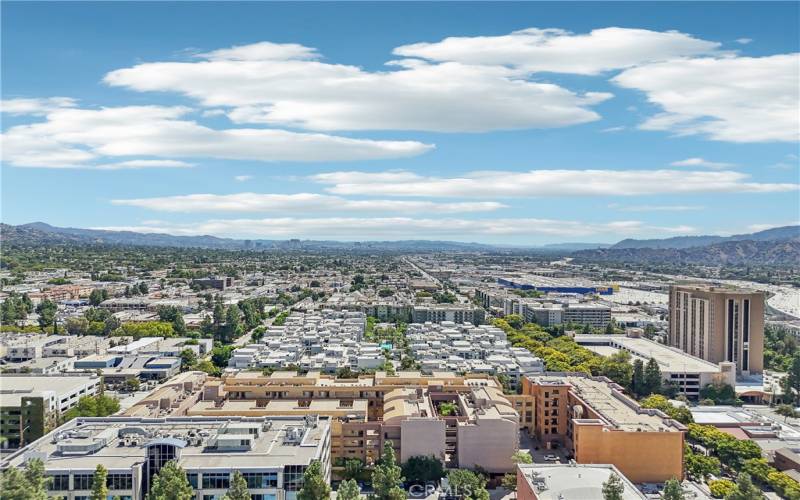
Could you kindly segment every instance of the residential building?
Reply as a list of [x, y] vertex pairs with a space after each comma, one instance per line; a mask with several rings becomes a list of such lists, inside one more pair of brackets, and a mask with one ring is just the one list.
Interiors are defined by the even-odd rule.
[[448, 321], [456, 323], [471, 323], [475, 325], [482, 325], [485, 321], [485, 311], [481, 308], [472, 305], [444, 304], [431, 304], [429, 305], [417, 305], [413, 307], [412, 320], [415, 323], [423, 323], [428, 322], [439, 323], [444, 321]]
[[735, 363], [737, 374], [747, 375], [761, 373], [763, 368], [764, 316], [764, 293], [747, 289], [701, 285], [671, 285], [669, 297], [669, 344], [688, 353], [714, 363], [726, 361]]
[[[487, 375], [458, 375], [454, 373], [438, 372], [428, 375], [417, 372], [399, 372], [393, 376], [382, 371], [352, 379], [340, 379], [314, 372], [303, 375], [292, 372], [277, 372], [267, 376], [253, 371], [224, 374], [221, 384], [209, 387], [206, 396], [188, 411], [188, 415], [224, 416], [229, 415], [299, 415], [318, 414], [332, 417], [332, 453], [334, 464], [353, 457], [369, 465], [378, 461], [384, 442], [391, 441], [401, 460], [420, 454], [435, 454], [449, 466], [479, 466], [492, 473], [503, 473], [511, 469], [510, 457], [516, 451], [519, 429], [532, 426], [533, 399], [525, 395], [504, 395], [498, 381]], [[448, 411], [440, 411], [443, 402], [448, 402]]]
[[592, 377], [576, 374], [549, 374], [545, 376], [523, 378], [522, 393], [533, 397], [535, 403], [532, 433], [547, 448], [563, 448], [580, 464], [613, 464], [633, 482], [663, 482], [673, 477], [683, 478], [684, 426], [657, 410], [645, 409], [623, 394], [623, 388], [603, 377]]

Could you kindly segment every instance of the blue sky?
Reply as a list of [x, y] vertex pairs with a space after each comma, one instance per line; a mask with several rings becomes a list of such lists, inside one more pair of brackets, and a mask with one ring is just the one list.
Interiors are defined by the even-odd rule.
[[2, 21], [2, 221], [12, 225], [39, 220], [56, 225], [273, 239], [298, 238], [357, 240], [421, 238], [523, 244], [575, 241], [613, 242], [623, 238], [746, 232], [800, 220], [798, 142], [799, 11], [797, 3], [317, 3], [5, 3]]

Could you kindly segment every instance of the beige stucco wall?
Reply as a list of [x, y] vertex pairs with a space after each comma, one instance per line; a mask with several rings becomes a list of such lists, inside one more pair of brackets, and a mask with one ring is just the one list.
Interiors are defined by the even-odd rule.
[[410, 457], [417, 456], [433, 456], [440, 459], [444, 459], [445, 455], [445, 422], [442, 420], [425, 418], [423, 419], [416, 419], [413, 418], [402, 421], [400, 425], [401, 431], [400, 461], [405, 463]]
[[501, 473], [511, 471], [514, 467], [511, 458], [518, 448], [519, 431], [517, 423], [504, 419], [498, 418], [496, 419], [479, 419], [476, 424], [459, 425], [457, 433], [458, 437], [458, 463], [460, 468], [471, 468], [480, 467], [491, 473]]

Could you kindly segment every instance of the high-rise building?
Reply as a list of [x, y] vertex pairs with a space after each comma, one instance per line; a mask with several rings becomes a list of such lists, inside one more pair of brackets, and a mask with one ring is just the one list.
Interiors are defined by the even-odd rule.
[[670, 293], [669, 341], [671, 345], [699, 358], [716, 363], [725, 361], [735, 363], [737, 374], [754, 374], [761, 373], [763, 368], [764, 314], [764, 293], [747, 289], [701, 285], [671, 285]]

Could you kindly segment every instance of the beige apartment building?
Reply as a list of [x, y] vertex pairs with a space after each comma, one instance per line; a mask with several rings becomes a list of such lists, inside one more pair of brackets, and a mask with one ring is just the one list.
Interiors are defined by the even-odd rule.
[[[503, 395], [501, 384], [494, 378], [483, 374], [461, 375], [449, 372], [438, 372], [428, 375], [417, 372], [403, 371], [392, 376], [382, 371], [352, 379], [340, 379], [319, 373], [276, 372], [270, 375], [254, 372], [241, 372], [224, 375], [221, 380], [210, 379], [192, 394], [184, 393], [179, 404], [158, 398], [148, 398], [153, 409], [153, 399], [159, 400], [158, 408], [177, 408], [181, 415], [196, 417], [217, 417], [234, 416], [263, 417], [317, 415], [331, 417], [331, 461], [340, 467], [343, 460], [356, 458], [371, 466], [379, 459], [384, 443], [390, 440], [400, 461], [419, 455], [436, 456], [452, 467], [481, 467], [491, 473], [504, 473], [512, 469], [511, 457], [518, 447], [520, 429], [529, 429], [533, 421], [533, 399], [529, 395]], [[132, 408], [127, 413], [141, 415], [146, 411]], [[188, 408], [183, 402], [187, 400], [194, 401]]]
[[663, 482], [674, 477], [683, 478], [684, 426], [657, 410], [644, 409], [624, 394], [622, 388], [604, 377], [592, 377], [574, 374], [554, 374], [540, 377], [527, 377], [523, 379], [523, 394], [532, 396], [535, 401], [533, 435], [547, 448], [562, 448], [580, 464], [612, 464], [633, 482]]
[[737, 374], [757, 374], [763, 371], [764, 314], [765, 300], [763, 292], [738, 288], [701, 285], [672, 285], [670, 289], [669, 304], [669, 344], [689, 354], [714, 363], [731, 362], [735, 364]]

